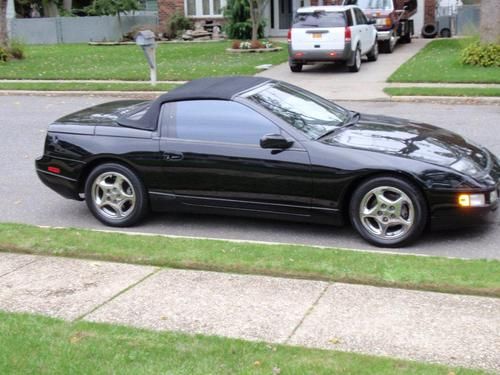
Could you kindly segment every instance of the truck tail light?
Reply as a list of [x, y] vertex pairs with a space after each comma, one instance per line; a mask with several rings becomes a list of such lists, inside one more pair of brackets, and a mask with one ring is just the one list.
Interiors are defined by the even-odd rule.
[[351, 29], [350, 27], [346, 27], [345, 30], [345, 42], [350, 42], [351, 40]]
[[287, 37], [287, 41], [290, 43], [292, 39], [292, 31], [290, 28], [288, 31]]

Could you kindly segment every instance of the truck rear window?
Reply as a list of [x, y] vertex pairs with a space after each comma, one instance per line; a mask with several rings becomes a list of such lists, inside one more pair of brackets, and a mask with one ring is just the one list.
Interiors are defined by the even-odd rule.
[[346, 17], [344, 12], [334, 12], [316, 11], [305, 13], [306, 12], [297, 13], [294, 19], [293, 28], [300, 28], [323, 27], [327, 28], [336, 27], [343, 27], [347, 26], [346, 21]]

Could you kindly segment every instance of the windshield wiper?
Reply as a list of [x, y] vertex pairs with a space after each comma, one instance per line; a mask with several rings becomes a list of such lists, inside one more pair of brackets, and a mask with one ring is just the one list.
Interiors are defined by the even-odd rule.
[[316, 138], [315, 140], [320, 140], [328, 136], [335, 134], [338, 130], [355, 125], [359, 120], [361, 116], [359, 112], [356, 112], [352, 111], [350, 116], [349, 118], [334, 129], [328, 131]]

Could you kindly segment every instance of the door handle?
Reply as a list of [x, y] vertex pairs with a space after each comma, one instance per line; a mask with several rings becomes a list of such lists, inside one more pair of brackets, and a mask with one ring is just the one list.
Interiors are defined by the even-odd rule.
[[164, 152], [163, 155], [163, 160], [170, 161], [175, 161], [182, 160], [184, 156], [183, 153], [168, 152]]

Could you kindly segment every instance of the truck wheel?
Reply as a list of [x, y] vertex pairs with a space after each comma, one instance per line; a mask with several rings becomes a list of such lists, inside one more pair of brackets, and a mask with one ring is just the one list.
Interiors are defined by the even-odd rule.
[[411, 37], [410, 33], [406, 34], [405, 34], [399, 38], [400, 42], [406, 44], [411, 43]]
[[422, 29], [422, 36], [425, 38], [435, 38], [438, 32], [435, 24], [426, 24]]
[[387, 53], [389, 54], [393, 53], [395, 47], [396, 41], [395, 35], [391, 34], [390, 38], [387, 40], [382, 41], [380, 48], [383, 53]]

